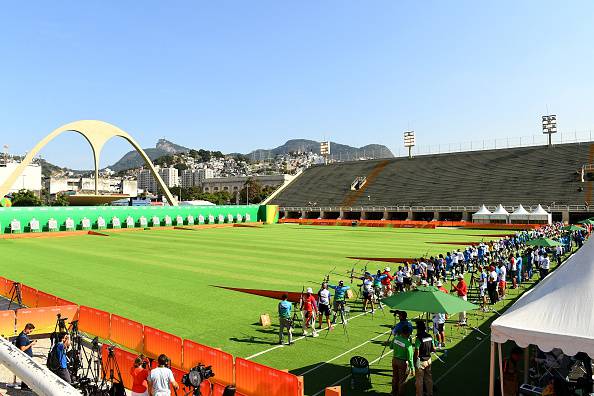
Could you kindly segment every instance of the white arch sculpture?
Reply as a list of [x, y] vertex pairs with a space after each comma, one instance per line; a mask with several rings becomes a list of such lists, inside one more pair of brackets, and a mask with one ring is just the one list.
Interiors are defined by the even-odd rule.
[[128, 141], [143, 159], [171, 206], [178, 206], [177, 202], [155, 169], [150, 159], [139, 145], [128, 133], [113, 125], [102, 121], [94, 120], [80, 120], [62, 126], [56, 129], [39, 142], [27, 155], [14, 171], [0, 186], [0, 197], [5, 196], [11, 187], [41, 149], [56, 137], [67, 131], [71, 131], [79, 133], [87, 140], [91, 147], [93, 152], [95, 176], [95, 195], [98, 195], [98, 180], [100, 156], [102, 150], [106, 142], [114, 137], [120, 137]]

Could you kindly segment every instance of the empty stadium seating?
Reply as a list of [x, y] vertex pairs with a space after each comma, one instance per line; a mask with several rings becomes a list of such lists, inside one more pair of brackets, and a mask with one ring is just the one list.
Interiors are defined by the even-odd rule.
[[[316, 166], [307, 170], [270, 202], [285, 207], [326, 206], [369, 206], [373, 205], [392, 206], [474, 206], [482, 204], [493, 205], [501, 203], [505, 205], [534, 205], [538, 204], [579, 205], [593, 202], [592, 181], [581, 182], [577, 171], [584, 165], [593, 162], [594, 144], [590, 143], [560, 144], [552, 147], [543, 146], [419, 156], [412, 159], [402, 158], [350, 162]], [[356, 177], [367, 177], [367, 182], [360, 190], [351, 191], [351, 184]]]

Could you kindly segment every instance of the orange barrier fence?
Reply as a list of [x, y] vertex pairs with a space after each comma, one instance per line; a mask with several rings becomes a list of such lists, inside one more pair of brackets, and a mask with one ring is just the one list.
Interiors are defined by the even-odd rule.
[[[122, 376], [122, 382], [125, 388], [131, 389], [133, 384], [133, 380], [129, 370], [133, 367], [137, 355], [119, 348], [114, 348], [113, 352], [113, 356]], [[111, 379], [112, 376], [118, 382], [117, 371], [116, 371], [113, 364], [109, 364], [108, 357], [109, 356], [108, 345], [103, 344], [101, 353], [102, 361], [102, 367], [106, 369], [105, 375], [107, 379]]]
[[255, 396], [303, 396], [303, 386], [302, 379], [292, 374], [246, 360], [238, 357], [235, 362], [236, 376], [236, 387], [239, 392]]
[[[58, 298], [57, 297], [47, 293], [40, 291], [38, 291], [37, 296], [38, 296], [37, 303], [37, 307], [47, 307], [60, 305], [57, 302]], [[69, 305], [73, 305], [75, 304], [71, 304]]]
[[57, 305], [61, 306], [62, 305], [78, 305], [73, 302], [57, 297]]
[[60, 306], [36, 308], [26, 308], [16, 310], [16, 329], [24, 328], [27, 323], [32, 323], [36, 326], [32, 333], [33, 334], [50, 334], [56, 329], [57, 319], [57, 315], [60, 314], [63, 319], [67, 319], [65, 323], [68, 325], [72, 321], [77, 319], [78, 306], [74, 305], [68, 306]]
[[2, 277], [0, 277], [0, 295], [7, 297], [10, 297], [10, 289], [12, 285], [12, 281], [11, 281], [6, 278]]
[[159, 354], [164, 354], [168, 356], [173, 366], [182, 367], [182, 339], [172, 334], [147, 326], [144, 326], [144, 348], [143, 352], [146, 356], [154, 358], [158, 357]]
[[139, 352], [143, 350], [143, 326], [141, 323], [122, 317], [118, 315], [112, 314], [111, 317], [110, 340], [125, 347]]
[[278, 223], [289, 223], [307, 225], [351, 226], [354, 224], [358, 226], [377, 227], [408, 228], [425, 228], [448, 227], [459, 227], [468, 228], [489, 229], [514, 230], [526, 230], [538, 228], [542, 225], [538, 224], [511, 224], [489, 223], [473, 223], [469, 221], [424, 221], [402, 220], [349, 220], [327, 219], [280, 219]]
[[3, 337], [8, 338], [15, 335], [15, 312], [11, 310], [4, 311], [0, 311], [0, 333]]
[[182, 368], [187, 371], [198, 364], [201, 363], [207, 366], [212, 366], [212, 369], [215, 374], [214, 380], [219, 383], [226, 384], [234, 384], [234, 367], [233, 356], [230, 354], [217, 349], [202, 345], [189, 340], [183, 340], [183, 363]]
[[80, 306], [79, 311], [79, 329], [84, 332], [97, 336], [103, 339], [110, 339], [111, 314], [107, 312], [89, 307], [84, 306]]
[[37, 308], [38, 293], [37, 289], [35, 289], [29, 286], [22, 284], [21, 285], [21, 291], [22, 301], [24, 305], [30, 308]]
[[[0, 334], [7, 337], [14, 336], [17, 330], [24, 327], [27, 323], [33, 323], [35, 328], [32, 334], [50, 334], [56, 329], [57, 315], [64, 319], [67, 327], [74, 320], [79, 320], [79, 330], [111, 341], [129, 349], [154, 358], [163, 353], [170, 358], [175, 379], [181, 385], [182, 375], [200, 363], [211, 367], [214, 373], [212, 393], [206, 386], [202, 390], [203, 395], [222, 395], [227, 384], [236, 384], [238, 396], [303, 396], [303, 379], [289, 373], [239, 358], [235, 360], [231, 354], [188, 340], [184, 340], [174, 335], [129, 319], [108, 312], [85, 306], [79, 306], [69, 301], [21, 284], [23, 303], [30, 307], [16, 310], [0, 311]], [[132, 384], [131, 369], [137, 354], [114, 347], [114, 357], [120, 369], [124, 386], [130, 390]], [[9, 296], [13, 281], [0, 276], [0, 295]], [[108, 346], [104, 344], [101, 352], [104, 365], [108, 362]], [[108, 378], [112, 375], [106, 372]]]

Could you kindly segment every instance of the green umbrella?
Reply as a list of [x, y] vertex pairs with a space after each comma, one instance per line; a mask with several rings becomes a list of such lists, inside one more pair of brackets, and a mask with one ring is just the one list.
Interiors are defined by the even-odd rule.
[[568, 225], [570, 226], [565, 226], [561, 228], [562, 230], [567, 231], [584, 231], [584, 228], [578, 226], [572, 225]]
[[592, 225], [594, 224], [594, 220], [590, 219], [584, 219], [586, 220], [582, 220], [577, 223], [581, 224]]
[[392, 308], [408, 311], [454, 314], [460, 312], [473, 310], [479, 308], [477, 305], [470, 303], [452, 295], [443, 292], [435, 287], [429, 286], [425, 287], [420, 287], [412, 291], [394, 294], [390, 297], [383, 299], [382, 303]]
[[529, 241], [525, 244], [532, 246], [546, 247], [550, 247], [563, 246], [563, 244], [559, 242], [553, 240], [549, 238], [537, 238]]

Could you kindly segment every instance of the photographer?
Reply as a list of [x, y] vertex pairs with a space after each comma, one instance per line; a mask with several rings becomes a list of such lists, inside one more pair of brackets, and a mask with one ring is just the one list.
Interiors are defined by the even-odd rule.
[[179, 390], [179, 385], [175, 380], [172, 371], [168, 366], [169, 364], [169, 360], [167, 356], [162, 354], [157, 358], [158, 367], [150, 371], [147, 381], [150, 396], [170, 396], [171, 394], [170, 385], [176, 390]]
[[68, 370], [68, 365], [67, 350], [70, 345], [70, 337], [68, 333], [60, 333], [58, 336], [58, 343], [56, 343], [50, 352], [50, 357], [49, 355], [48, 362], [53, 366], [55, 361], [55, 367], [52, 367], [48, 364], [48, 366], [55, 374], [66, 382], [70, 384], [71, 380], [70, 372]]
[[147, 379], [149, 375], [148, 362], [146, 358], [142, 355], [139, 355], [135, 360], [133, 365], [130, 370], [130, 374], [133, 379], [133, 384], [131, 390], [131, 396], [149, 396], [148, 392], [148, 388]]
[[[35, 327], [32, 323], [27, 323], [22, 331], [18, 336], [15, 342], [16, 347], [18, 348], [26, 354], [31, 358], [33, 358], [33, 351], [32, 347], [38, 340], [30, 340], [29, 335]], [[23, 381], [21, 384], [21, 390], [29, 390], [30, 388]]]

